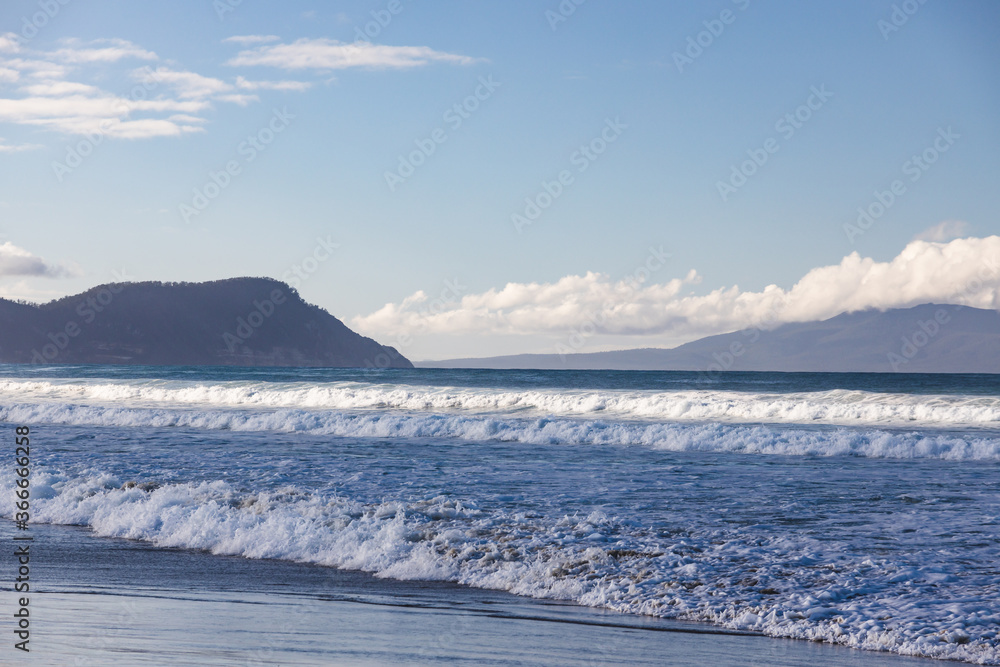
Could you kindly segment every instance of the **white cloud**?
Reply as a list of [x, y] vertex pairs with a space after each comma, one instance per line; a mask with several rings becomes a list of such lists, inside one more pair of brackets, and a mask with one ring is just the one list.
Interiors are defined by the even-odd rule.
[[966, 222], [958, 220], [946, 220], [923, 231], [914, 237], [914, 240], [921, 240], [937, 242], [947, 242], [967, 235], [969, 230], [970, 225]]
[[55, 80], [64, 78], [68, 72], [68, 67], [45, 60], [16, 58], [0, 61], [0, 65], [37, 79], [48, 80]]
[[705, 295], [681, 295], [684, 285], [699, 281], [695, 272], [663, 284], [641, 284], [613, 280], [599, 273], [564, 277], [554, 283], [510, 283], [501, 289], [463, 296], [459, 302], [429, 304], [424, 292], [415, 293], [398, 304], [388, 304], [369, 315], [353, 317], [352, 326], [369, 335], [388, 337], [401, 334], [474, 335], [544, 335], [565, 336], [574, 328], [593, 325], [598, 335], [678, 341], [755, 326], [773, 327], [786, 322], [822, 320], [847, 311], [909, 307], [927, 302], [958, 304], [1000, 310], [1000, 236], [984, 238], [965, 238], [942, 243], [914, 240], [893, 260], [881, 263], [852, 252], [838, 264], [812, 269], [787, 291], [773, 284], [758, 292], [742, 292], [737, 286], [717, 289]]
[[[0, 98], [0, 122], [29, 125], [67, 134], [105, 136], [134, 139], [178, 135], [204, 131], [204, 113], [217, 102], [246, 106], [259, 100], [256, 90], [296, 91], [308, 89], [311, 83], [292, 81], [251, 81], [241, 76], [226, 80], [168, 66], [120, 69], [119, 61], [127, 59], [158, 60], [157, 55], [126, 40], [107, 39], [84, 42], [73, 39], [63, 40], [59, 49], [47, 51], [23, 49], [19, 43], [5, 35], [0, 37], [0, 51], [11, 50], [13, 45], [24, 51], [16, 57], [0, 58], [0, 83], [21, 83], [16, 92], [21, 96], [7, 95]], [[233, 41], [244, 43], [260, 43], [272, 40], [272, 36], [247, 36]], [[109, 79], [130, 92], [120, 95], [103, 89]], [[71, 71], [77, 79], [93, 76], [96, 83], [67, 80]], [[0, 152], [10, 152], [28, 147], [0, 146]]]
[[205, 123], [206, 119], [204, 118], [187, 114], [175, 114], [168, 117], [167, 120], [180, 123]]
[[150, 119], [123, 120], [114, 122], [106, 126], [105, 135], [123, 139], [143, 139], [155, 137], [176, 136], [205, 131], [202, 127], [185, 123], [178, 122], [173, 119]]
[[91, 95], [100, 93], [100, 89], [94, 86], [74, 82], [64, 81], [48, 81], [40, 83], [22, 86], [21, 90], [31, 96], [59, 96], [75, 94], [86, 94]]
[[149, 100], [132, 100], [110, 95], [93, 96], [89, 95], [72, 94], [59, 97], [40, 96], [17, 99], [0, 99], [0, 121], [39, 126], [69, 134], [82, 134], [99, 133], [126, 138], [140, 138], [146, 136], [173, 135], [202, 129], [181, 127], [169, 121], [158, 119], [128, 118], [134, 112], [194, 113], [209, 107], [208, 101], [163, 99]]
[[236, 84], [239, 88], [247, 90], [274, 90], [297, 91], [303, 91], [311, 87], [312, 82], [292, 81], [250, 81], [239, 75], [236, 80]]
[[249, 50], [242, 51], [226, 63], [232, 66], [269, 66], [287, 69], [307, 69], [332, 70], [359, 67], [379, 69], [403, 69], [426, 65], [432, 62], [444, 62], [462, 64], [473, 64], [477, 59], [466, 56], [441, 52], [422, 46], [399, 46], [377, 45], [365, 42], [345, 43], [325, 38], [302, 38], [290, 44], [265, 45]]
[[80, 43], [76, 40], [69, 40], [65, 42], [72, 45], [46, 54], [49, 57], [61, 62], [72, 64], [95, 63], [107, 63], [129, 58], [148, 60], [157, 60], [158, 56], [153, 52], [143, 49], [127, 40], [117, 39], [102, 39], [89, 42], [87, 46], [79, 47], [75, 45]]
[[[156, 54], [122, 38], [87, 41], [64, 39], [56, 50], [29, 49], [10, 34], [0, 35], [0, 84], [16, 83], [15, 93], [0, 97], [0, 122], [34, 126], [69, 135], [95, 135], [134, 139], [179, 135], [205, 131], [205, 114], [216, 102], [245, 106], [259, 101], [258, 91], [303, 91], [311, 87], [311, 82], [284, 80], [251, 80], [241, 76], [223, 79], [165, 65], [125, 68], [125, 60], [160, 60]], [[226, 42], [255, 46], [254, 50], [245, 50], [235, 59], [282, 61], [295, 68], [297, 59], [325, 61], [315, 67], [411, 67], [435, 60], [470, 62], [468, 58], [439, 53], [424, 47], [344, 47], [328, 40], [301, 40], [291, 45], [270, 44], [280, 39], [272, 35], [247, 35], [228, 38]], [[0, 152], [8, 153], [35, 147], [0, 145]], [[107, 90], [107, 80], [130, 92], [119, 94]]]
[[233, 85], [216, 78], [201, 75], [194, 72], [173, 70], [166, 67], [160, 67], [155, 70], [138, 69], [133, 71], [133, 77], [137, 79], [149, 79], [156, 82], [165, 84], [173, 88], [177, 93], [179, 97], [184, 99], [208, 97], [217, 94], [230, 92], [234, 89]]
[[29, 150], [34, 150], [43, 148], [43, 146], [36, 144], [30, 144], [8, 145], [5, 139], [0, 138], [0, 153], [8, 153], [19, 152]]
[[7, 33], [0, 34], [0, 53], [15, 53], [20, 51], [20, 38], [15, 33], [9, 32]]
[[273, 35], [244, 35], [240, 36], [232, 36], [222, 40], [223, 43], [237, 43], [245, 45], [250, 44], [257, 44], [271, 42], [280, 40], [280, 37]]
[[258, 95], [234, 94], [219, 95], [214, 99], [237, 104], [241, 106], [246, 106], [252, 102], [260, 101]]
[[0, 276], [30, 276], [55, 278], [76, 275], [75, 271], [64, 266], [48, 262], [9, 242], [0, 243]]

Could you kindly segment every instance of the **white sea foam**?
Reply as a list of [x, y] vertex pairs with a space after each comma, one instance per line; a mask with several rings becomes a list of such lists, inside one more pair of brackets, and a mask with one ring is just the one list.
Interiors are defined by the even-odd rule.
[[163, 380], [130, 381], [92, 380], [7, 380], [0, 381], [0, 402], [44, 402], [68, 404], [127, 404], [131, 406], [184, 406], [206, 408], [291, 408], [315, 410], [403, 410], [447, 413], [482, 413], [551, 416], [601, 416], [610, 419], [820, 424], [1000, 428], [1000, 398], [987, 396], [900, 394], [842, 390], [794, 393], [757, 393], [699, 390], [671, 391], [537, 389], [523, 390], [426, 386], [348, 382], [316, 383], [300, 382], [288, 383], [210, 382]]
[[[905, 564], [883, 558], [842, 555], [836, 545], [786, 532], [772, 535], [734, 530], [707, 530], [652, 536], [631, 522], [596, 511], [584, 516], [553, 518], [478, 509], [472, 502], [442, 496], [369, 504], [334, 495], [318, 495], [291, 486], [267, 492], [245, 493], [222, 481], [165, 485], [156, 489], [123, 488], [123, 480], [95, 469], [75, 475], [37, 468], [33, 476], [33, 515], [38, 521], [91, 526], [99, 535], [144, 540], [163, 547], [185, 547], [253, 558], [276, 558], [364, 570], [386, 578], [447, 580], [537, 597], [565, 599], [626, 612], [711, 621], [727, 627], [757, 630], [776, 636], [816, 639], [864, 648], [1000, 665], [997, 631], [1000, 621], [991, 573], [965, 572], [959, 560]], [[12, 477], [7, 471], [0, 474], [0, 509], [11, 515]]]
[[308, 410], [215, 410], [65, 405], [57, 402], [0, 406], [0, 420], [12, 423], [47, 423], [86, 426], [141, 427], [183, 427], [237, 431], [280, 431], [355, 438], [422, 438], [509, 442], [545, 445], [639, 446], [670, 451], [690, 451], [782, 455], [853, 456], [880, 458], [963, 460], [1000, 460], [1000, 438], [974, 434], [864, 428], [810, 428], [737, 424], [595, 420], [579, 418], [522, 418], [506, 416], [404, 412], [343, 412]]

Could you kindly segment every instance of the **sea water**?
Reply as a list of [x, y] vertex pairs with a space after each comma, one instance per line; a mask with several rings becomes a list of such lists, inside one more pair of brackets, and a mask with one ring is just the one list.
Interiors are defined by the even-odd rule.
[[[726, 373], [713, 377], [681, 372], [171, 368], [78, 366], [0, 366], [0, 421], [32, 427], [32, 521], [87, 526], [100, 535], [251, 558], [276, 558], [367, 571], [386, 578], [439, 580], [610, 609], [913, 655], [1000, 665], [1000, 376], [842, 374]], [[0, 510], [12, 516], [13, 466], [0, 471]]]

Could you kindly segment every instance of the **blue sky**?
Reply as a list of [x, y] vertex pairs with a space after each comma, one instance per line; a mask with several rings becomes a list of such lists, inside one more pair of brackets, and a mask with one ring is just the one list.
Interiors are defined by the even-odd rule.
[[[283, 2], [190, 0], [174, 2], [5, 1], [0, 18], [0, 296], [44, 301], [118, 279], [196, 281], [248, 275], [290, 280], [305, 298], [414, 359], [671, 345], [709, 333], [825, 316], [850, 308], [903, 306], [933, 300], [997, 308], [998, 276], [992, 270], [1000, 206], [999, 46], [1000, 6], [994, 2], [620, 2]], [[884, 210], [860, 228], [858, 209], [878, 212]]]

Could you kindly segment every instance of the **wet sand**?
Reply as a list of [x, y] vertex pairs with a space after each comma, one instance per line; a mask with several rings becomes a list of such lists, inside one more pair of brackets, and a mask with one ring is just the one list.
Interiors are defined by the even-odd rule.
[[[362, 573], [288, 562], [224, 557], [191, 550], [157, 549], [143, 543], [94, 537], [86, 528], [32, 525], [31, 653], [15, 651], [10, 630], [5, 631], [0, 664], [41, 665], [466, 665], [861, 665], [929, 667], [954, 663], [860, 651], [838, 646], [726, 631], [709, 625], [633, 616], [437, 582], [398, 582]], [[9, 574], [3, 583], [3, 616], [9, 629], [17, 600]], [[12, 524], [4, 521], [0, 534], [7, 545], [12, 544]], [[3, 572], [13, 572], [13, 557], [0, 558]]]

